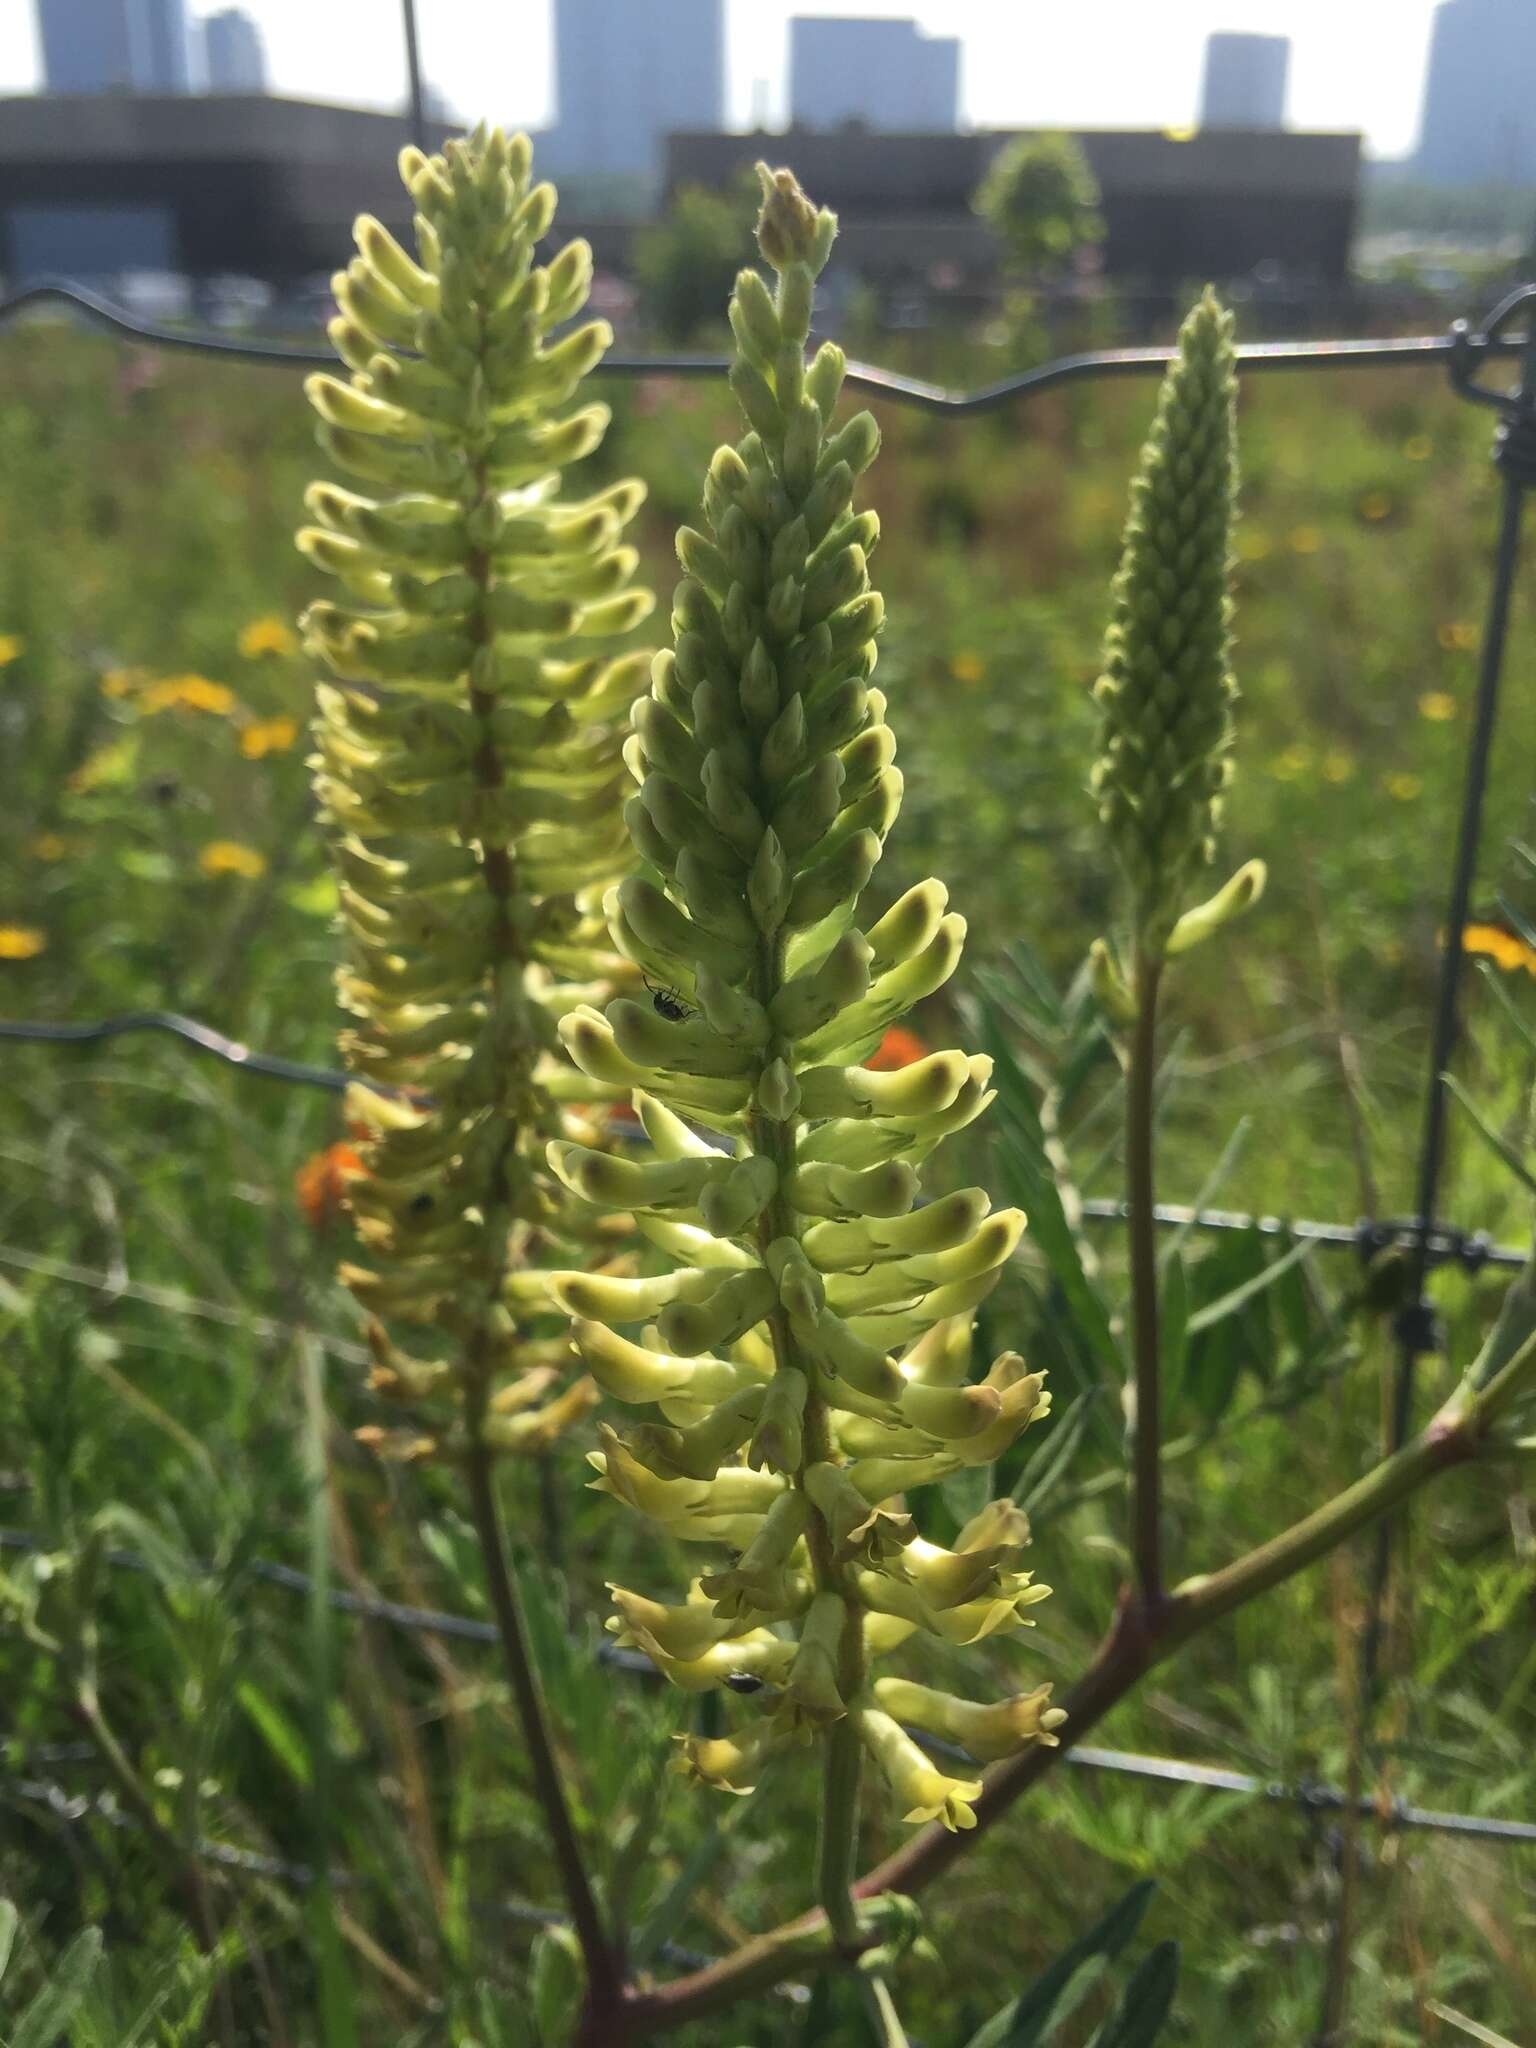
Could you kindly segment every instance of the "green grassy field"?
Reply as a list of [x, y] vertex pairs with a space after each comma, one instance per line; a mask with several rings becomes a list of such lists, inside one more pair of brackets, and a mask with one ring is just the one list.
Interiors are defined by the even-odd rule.
[[[330, 1277], [346, 1224], [296, 1193], [295, 1174], [344, 1134], [337, 1098], [238, 1075], [156, 1037], [85, 1050], [6, 1045], [0, 1105], [0, 1522], [68, 1555], [100, 1509], [118, 1510], [106, 1540], [152, 1562], [77, 1583], [94, 1617], [102, 1706], [149, 1781], [167, 1831], [344, 1872], [333, 1903], [265, 1874], [207, 1876], [228, 1959], [213, 2007], [178, 1896], [145, 1832], [71, 1816], [67, 1800], [107, 1784], [66, 1706], [58, 1660], [25, 1624], [36, 1569], [0, 1552], [12, 1595], [0, 1612], [0, 1876], [26, 1926], [0, 1995], [24, 2000], [81, 1926], [101, 1927], [108, 1957], [75, 2040], [520, 2044], [561, 2002], [565, 1952], [507, 1909], [555, 1900], [490, 1651], [334, 1617], [252, 1574], [253, 1559], [328, 1565], [338, 1582], [475, 1617], [484, 1611], [476, 1555], [451, 1476], [379, 1465], [350, 1436], [371, 1419], [352, 1308]], [[39, 325], [0, 339], [0, 1017], [66, 1019], [175, 1008], [274, 1054], [330, 1062], [333, 894], [310, 813], [303, 732], [313, 677], [287, 624], [316, 590], [289, 537], [317, 459], [292, 373], [181, 361]], [[1486, 425], [1427, 371], [1267, 377], [1244, 390], [1238, 617], [1241, 739], [1225, 854], [1270, 862], [1263, 905], [1179, 977], [1163, 1110], [1163, 1196], [1208, 1199], [1295, 1215], [1407, 1214], [1441, 920], [1497, 503]], [[874, 488], [890, 627], [881, 662], [908, 790], [883, 889], [939, 873], [973, 930], [957, 1021], [973, 1033], [984, 987], [1017, 1019], [1021, 944], [1066, 984], [1113, 900], [1085, 791], [1099, 640], [1131, 466], [1152, 405], [1145, 383], [1079, 390], [968, 425], [889, 412]], [[1146, 1933], [1183, 1944], [1175, 2041], [1291, 2045], [1312, 2038], [1337, 1887], [1335, 1821], [1283, 1805], [1062, 1769], [927, 1901], [941, 1960], [902, 1991], [913, 2038], [951, 2048], [1137, 1876], [1160, 1883]], [[576, 1443], [510, 1483], [547, 1679], [608, 1896], [646, 1939], [716, 1953], [803, 1902], [813, 1798], [793, 1774], [725, 1812], [663, 1771], [694, 1703], [597, 1666], [605, 1580], [667, 1585], [649, 1538], [586, 1492]], [[1536, 1811], [1536, 1544], [1519, 1476], [1486, 1472], [1444, 1480], [1413, 1512], [1381, 1728], [1390, 1794], [1480, 1814]], [[1180, 1570], [1203, 1570], [1273, 1531], [1364, 1469], [1375, 1447], [1390, 1356], [1378, 1322], [1338, 1310], [1359, 1280], [1347, 1253], [1296, 1266], [1181, 1392], [1169, 1499]], [[1155, 1675], [1095, 1739], [1296, 1781], [1341, 1779], [1367, 1572], [1366, 1545], [1276, 1592]], [[1536, 2003], [1536, 1858], [1531, 1849], [1365, 1829], [1348, 2038], [1364, 2045], [1458, 2039], [1427, 2005], [1437, 1999], [1521, 2041]], [[1070, 1679], [1102, 1630], [1124, 1559], [1119, 1419], [1101, 1397], [1036, 1508], [1035, 1570], [1057, 1590], [1027, 1648], [969, 1653], [1001, 1674]], [[621, 391], [600, 473], [645, 475], [644, 553], [658, 589], [726, 414], [712, 389], [655, 382]], [[1527, 818], [1536, 681], [1525, 604], [1518, 609], [1476, 906], [1491, 912]], [[1460, 1071], [1495, 1125], [1517, 1114], [1532, 1075], [1498, 996], [1533, 1011], [1519, 961], [1472, 980]], [[1031, 1262], [988, 1308], [990, 1334], [1054, 1365], [1059, 1416], [1082, 1387], [1049, 1290]], [[1446, 1213], [1508, 1241], [1528, 1234], [1520, 1187], [1455, 1123]], [[862, 2042], [859, 2006], [769, 1999], [689, 2042]], [[1112, 1075], [1102, 1072], [1068, 1109], [1064, 1139], [1084, 1193], [1120, 1192]], [[1424, 1404], [1448, 1390], [1499, 1300], [1497, 1275], [1439, 1281], [1453, 1354], [1421, 1365]], [[1188, 1243], [1191, 1284], [1208, 1300], [1241, 1280], [1250, 1244]], [[1010, 1171], [1007, 1121], [964, 1168], [994, 1186]], [[661, 1902], [694, 1853], [698, 1880], [675, 1911]], [[310, 1514], [314, 1472], [327, 1473], [330, 1517]], [[899, 1829], [872, 1818], [868, 1851], [890, 1848]], [[317, 1723], [335, 1758], [316, 1783]], [[1118, 1295], [1116, 1244], [1094, 1240]], [[938, 1044], [955, 1018], [914, 1020]]]

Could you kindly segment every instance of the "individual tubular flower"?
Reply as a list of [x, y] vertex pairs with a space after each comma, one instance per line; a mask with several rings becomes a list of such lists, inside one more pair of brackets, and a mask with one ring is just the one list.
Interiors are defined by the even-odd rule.
[[1185, 320], [1136, 478], [1096, 695], [1102, 711], [1100, 754], [1090, 781], [1102, 823], [1130, 885], [1138, 950], [1147, 958], [1186, 949], [1257, 897], [1264, 871], [1253, 862], [1177, 931], [1191, 885], [1213, 857], [1222, 793], [1230, 779], [1236, 685], [1230, 669], [1229, 547], [1236, 484], [1235, 371], [1231, 318], [1208, 289]]
[[[1040, 1589], [1016, 1565], [1027, 1527], [1011, 1509], [966, 1532], [954, 1553], [919, 1540], [901, 1499], [911, 1489], [995, 1457], [1048, 1408], [1040, 1380], [1011, 1353], [972, 1379], [970, 1319], [1013, 1253], [1025, 1220], [971, 1188], [915, 1208], [922, 1162], [988, 1103], [989, 1062], [942, 1051], [885, 1072], [862, 1065], [895, 1021], [954, 972], [965, 928], [936, 881], [917, 885], [874, 922], [858, 909], [902, 796], [883, 696], [871, 685], [882, 606], [867, 573], [879, 523], [854, 505], [856, 479], [875, 457], [879, 432], [868, 413], [834, 426], [844, 357], [830, 342], [805, 361], [813, 292], [836, 228], [784, 172], [765, 171], [759, 242], [778, 289], [743, 271], [729, 308], [737, 349], [730, 377], [749, 431], [712, 458], [704, 491], [705, 530], [682, 529], [673, 649], [657, 657], [627, 755], [639, 788], [625, 811], [638, 852], [659, 879], [627, 879], [607, 899], [614, 943], [666, 997], [572, 1010], [560, 1030], [578, 1065], [594, 1078], [631, 1086], [654, 1156], [617, 1162], [576, 1144], [552, 1144], [549, 1162], [567, 1187], [595, 1202], [622, 1202], [675, 1269], [645, 1279], [568, 1273], [552, 1283], [591, 1372], [609, 1396], [654, 1418], [602, 1434], [598, 1487], [678, 1536], [729, 1547], [681, 1609], [614, 1588], [623, 1632], [678, 1683], [735, 1686], [757, 1676], [783, 1690], [744, 1748], [690, 1749], [693, 1774], [739, 1791], [773, 1744], [856, 1730], [911, 1816], [966, 1826], [971, 1785], [942, 1780], [879, 1708], [866, 1676], [869, 1657], [923, 1632], [956, 1644], [1022, 1625]], [[1039, 1714], [1015, 1719], [1018, 1744], [1042, 1737]], [[1004, 1713], [985, 1723], [999, 1754]]]
[[[602, 440], [607, 408], [569, 404], [612, 338], [603, 321], [567, 328], [587, 298], [591, 252], [575, 241], [544, 267], [532, 258], [554, 215], [554, 189], [531, 183], [529, 142], [484, 129], [433, 158], [407, 148], [400, 169], [417, 209], [414, 257], [367, 215], [356, 224], [358, 256], [333, 282], [339, 312], [328, 330], [349, 375], [308, 380], [323, 449], [366, 490], [315, 483], [298, 545], [344, 592], [305, 614], [306, 644], [335, 677], [319, 686], [313, 771], [340, 887], [346, 949], [338, 980], [362, 1169], [348, 1193], [367, 1262], [343, 1270], [373, 1321], [374, 1387], [387, 1396], [448, 1404], [441, 1437], [406, 1436], [412, 1455], [461, 1440], [466, 1396], [481, 1440], [496, 1451], [540, 1450], [596, 1397], [590, 1382], [559, 1391], [556, 1357], [521, 1328], [540, 1291], [525, 1272], [534, 1239], [577, 1212], [543, 1168], [544, 1145], [562, 1129], [559, 1104], [603, 1097], [559, 1058], [553, 1020], [620, 966], [606, 945], [600, 896], [629, 860], [622, 815], [624, 714], [647, 658], [614, 653], [612, 643], [650, 610], [622, 532], [644, 495], [633, 481], [573, 500], [560, 473]], [[397, 1344], [387, 1323], [434, 1332], [439, 1358]]]

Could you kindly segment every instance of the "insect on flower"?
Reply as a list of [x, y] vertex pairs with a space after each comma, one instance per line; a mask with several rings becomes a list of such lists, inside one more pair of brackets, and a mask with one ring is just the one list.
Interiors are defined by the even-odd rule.
[[691, 1017], [692, 1012], [674, 987], [654, 984], [647, 978], [644, 984], [652, 994], [653, 1006], [658, 1015], [671, 1022], [685, 1022]]

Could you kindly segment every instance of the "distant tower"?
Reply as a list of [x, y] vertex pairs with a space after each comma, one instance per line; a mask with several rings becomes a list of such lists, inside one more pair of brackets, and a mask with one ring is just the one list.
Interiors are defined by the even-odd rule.
[[46, 90], [52, 93], [86, 93], [119, 90], [158, 94], [187, 92], [189, 84], [188, 39], [184, 0], [36, 0]]
[[1446, 0], [1435, 13], [1427, 73], [1416, 171], [1426, 181], [1453, 184], [1526, 184], [1536, 182], [1536, 9], [1529, 0]]
[[1283, 129], [1291, 42], [1285, 37], [1220, 32], [1207, 38], [1200, 118], [1201, 128]]
[[202, 23], [205, 89], [212, 94], [236, 93], [259, 94], [267, 91], [266, 55], [263, 40], [257, 24], [243, 8], [230, 5], [206, 17]]
[[854, 121], [875, 129], [903, 132], [953, 132], [958, 124], [959, 39], [925, 37], [910, 18], [797, 16], [790, 23], [790, 116], [792, 125], [828, 129]]
[[37, 0], [37, 17], [46, 91], [57, 95], [131, 89], [135, 83], [125, 0]]
[[189, 41], [184, 0], [126, 0], [134, 85], [141, 92], [155, 94], [177, 94], [189, 91]]
[[723, 0], [555, 0], [555, 62], [558, 117], [545, 159], [567, 176], [616, 176], [659, 184], [665, 135], [679, 130], [719, 131], [724, 122], [724, 45]]

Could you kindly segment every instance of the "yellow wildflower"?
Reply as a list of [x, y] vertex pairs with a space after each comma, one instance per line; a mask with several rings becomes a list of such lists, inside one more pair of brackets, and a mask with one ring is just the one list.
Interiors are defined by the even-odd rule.
[[1316, 526], [1303, 524], [1294, 527], [1289, 534], [1288, 543], [1293, 553], [1304, 556], [1309, 556], [1318, 552], [1324, 543], [1321, 531]]
[[950, 671], [955, 680], [970, 685], [979, 682], [985, 674], [985, 666], [979, 655], [972, 651], [964, 650], [954, 654], [950, 663]]
[[65, 858], [70, 850], [70, 843], [61, 835], [51, 831], [37, 834], [29, 843], [29, 850], [34, 858], [48, 862], [54, 862]]
[[239, 653], [247, 659], [256, 659], [268, 653], [285, 657], [295, 654], [298, 644], [296, 634], [288, 623], [274, 614], [254, 619], [241, 629], [237, 642]]
[[1322, 765], [1324, 777], [1332, 784], [1344, 784], [1354, 779], [1357, 772], [1357, 763], [1352, 755], [1340, 749], [1329, 750], [1324, 757]]
[[1311, 750], [1304, 745], [1296, 744], [1286, 749], [1270, 763], [1269, 772], [1278, 779], [1285, 781], [1296, 780], [1310, 769], [1312, 762]]
[[1273, 551], [1273, 544], [1268, 535], [1255, 528], [1248, 528], [1239, 533], [1236, 550], [1239, 559], [1245, 562], [1258, 562], [1267, 558]]
[[1410, 461], [1421, 462], [1429, 459], [1433, 452], [1433, 442], [1427, 434], [1416, 434], [1408, 439], [1403, 448], [1403, 454]]
[[204, 845], [198, 856], [198, 864], [205, 875], [216, 877], [231, 874], [248, 879], [257, 879], [266, 872], [267, 863], [264, 856], [254, 848], [234, 841], [216, 840]]
[[150, 679], [147, 671], [139, 667], [110, 668], [101, 675], [100, 684], [103, 694], [111, 698], [122, 699], [129, 697], [149, 683]]
[[1394, 509], [1394, 501], [1390, 495], [1382, 490], [1365, 494], [1359, 501], [1358, 508], [1361, 517], [1370, 523], [1379, 523], [1389, 518]]
[[1480, 633], [1477, 624], [1469, 622], [1453, 621], [1442, 623], [1437, 630], [1437, 640], [1442, 649], [1449, 652], [1474, 652], [1479, 645]]
[[25, 642], [21, 636], [13, 634], [0, 634], [0, 667], [4, 667], [17, 659], [24, 650]]
[[1499, 926], [1484, 924], [1472, 924], [1464, 927], [1462, 945], [1464, 953], [1489, 957], [1504, 971], [1513, 971], [1522, 968], [1536, 976], [1536, 950], [1521, 938]]
[[1452, 694], [1442, 691], [1432, 691], [1421, 694], [1418, 700], [1418, 706], [1421, 717], [1432, 722], [1447, 722], [1457, 715], [1458, 707], [1457, 700]]
[[165, 679], [148, 687], [139, 699], [141, 709], [150, 715], [172, 708], [186, 708], [220, 716], [230, 716], [238, 706], [235, 694], [227, 686], [195, 673], [189, 673]]
[[24, 961], [35, 957], [45, 950], [48, 942], [45, 934], [37, 928], [19, 925], [0, 924], [0, 961]]
[[1424, 785], [1422, 776], [1408, 772], [1396, 772], [1385, 777], [1384, 786], [1388, 794], [1398, 801], [1407, 802], [1417, 799], [1422, 792]]
[[242, 754], [251, 759], [260, 759], [272, 752], [285, 752], [293, 746], [298, 734], [298, 724], [292, 717], [278, 716], [270, 719], [256, 721], [244, 728], [240, 737], [240, 747]]

